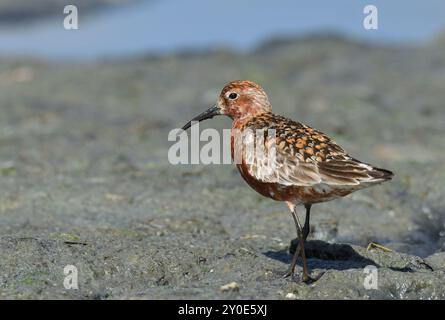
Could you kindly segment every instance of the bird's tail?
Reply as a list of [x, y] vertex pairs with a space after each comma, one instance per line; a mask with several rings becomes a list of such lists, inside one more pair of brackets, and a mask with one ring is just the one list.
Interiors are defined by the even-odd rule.
[[368, 173], [376, 180], [386, 181], [390, 180], [394, 177], [394, 173], [388, 170], [380, 168], [373, 167], [373, 170]]

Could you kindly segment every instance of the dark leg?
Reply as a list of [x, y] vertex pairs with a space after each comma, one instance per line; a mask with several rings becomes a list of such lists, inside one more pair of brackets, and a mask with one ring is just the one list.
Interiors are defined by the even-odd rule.
[[310, 220], [310, 216], [311, 204], [306, 204], [305, 206], [306, 210], [306, 214], [305, 221], [303, 228], [303, 238], [305, 242], [310, 231], [310, 223], [309, 225]]
[[[297, 228], [297, 233], [299, 241], [299, 247], [302, 259], [303, 265], [303, 281], [305, 282], [309, 282], [314, 280], [309, 276], [309, 274], [305, 252], [304, 244], [305, 240], [303, 237], [303, 232], [302, 227], [298, 219], [298, 217], [295, 210], [292, 213], [293, 218]], [[296, 251], [297, 256], [298, 255], [298, 251]]]
[[[301, 246], [299, 242], [296, 248], [292, 258], [291, 263], [285, 275], [285, 277], [287, 277], [293, 275], [295, 270], [296, 263], [301, 250], [300, 249]], [[308, 205], [305, 205], [306, 210], [306, 214], [305, 223], [302, 230], [303, 236], [305, 242], [310, 231], [310, 227], [309, 223], [310, 219], [310, 214], [311, 204], [306, 204]], [[293, 212], [292, 213], [297, 230], [297, 235], [298, 233], [298, 223], [299, 225], [298, 219], [295, 218], [296, 214], [297, 213]]]
[[298, 243], [297, 247], [293, 255], [290, 266], [289, 267], [284, 276], [285, 278], [293, 275], [294, 273], [297, 260], [298, 256], [299, 256], [300, 248], [300, 244]]

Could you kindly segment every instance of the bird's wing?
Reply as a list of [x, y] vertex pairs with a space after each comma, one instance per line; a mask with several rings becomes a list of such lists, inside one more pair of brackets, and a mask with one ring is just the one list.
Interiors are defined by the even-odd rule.
[[[385, 181], [392, 177], [392, 173], [382, 169], [375, 168], [370, 165], [361, 162], [349, 156], [342, 148], [326, 135], [314, 129], [285, 118], [281, 118], [274, 122], [269, 121], [267, 128], [275, 130], [275, 134], [269, 138], [265, 130], [264, 149], [268, 151], [258, 155], [257, 150], [253, 153], [248, 151], [243, 153], [243, 161], [250, 175], [263, 182], [278, 183], [282, 185], [311, 186], [321, 183], [336, 186], [354, 186], [372, 184]], [[246, 139], [244, 146], [252, 144], [258, 145], [258, 140]], [[251, 145], [247, 150], [253, 150]]]

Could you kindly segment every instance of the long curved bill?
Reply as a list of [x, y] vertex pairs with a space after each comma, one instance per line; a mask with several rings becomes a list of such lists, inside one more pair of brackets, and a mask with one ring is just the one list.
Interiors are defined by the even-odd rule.
[[184, 130], [186, 130], [191, 127], [192, 123], [195, 122], [199, 122], [208, 119], [213, 118], [213, 117], [218, 115], [222, 115], [221, 109], [216, 105], [213, 106], [202, 113], [195, 117], [185, 125], [181, 128]]

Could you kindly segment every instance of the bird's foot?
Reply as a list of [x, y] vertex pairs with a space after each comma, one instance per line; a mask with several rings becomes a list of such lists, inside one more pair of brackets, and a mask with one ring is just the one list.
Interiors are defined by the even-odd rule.
[[283, 276], [281, 277], [286, 278], [294, 276], [294, 271], [292, 270], [287, 270], [283, 275]]
[[324, 272], [321, 273], [314, 277], [312, 277], [308, 274], [303, 273], [301, 276], [297, 275], [294, 271], [288, 270], [283, 276], [283, 278], [287, 278], [290, 277], [297, 283], [304, 283], [308, 285], [314, 283], [320, 279], [324, 274]]
[[303, 274], [302, 277], [302, 281], [306, 284], [311, 284], [319, 280], [323, 274], [320, 274], [314, 278], [307, 274]]
[[287, 270], [283, 275], [283, 278], [293, 277], [295, 274], [295, 264], [292, 264], [291, 262], [291, 264]]

